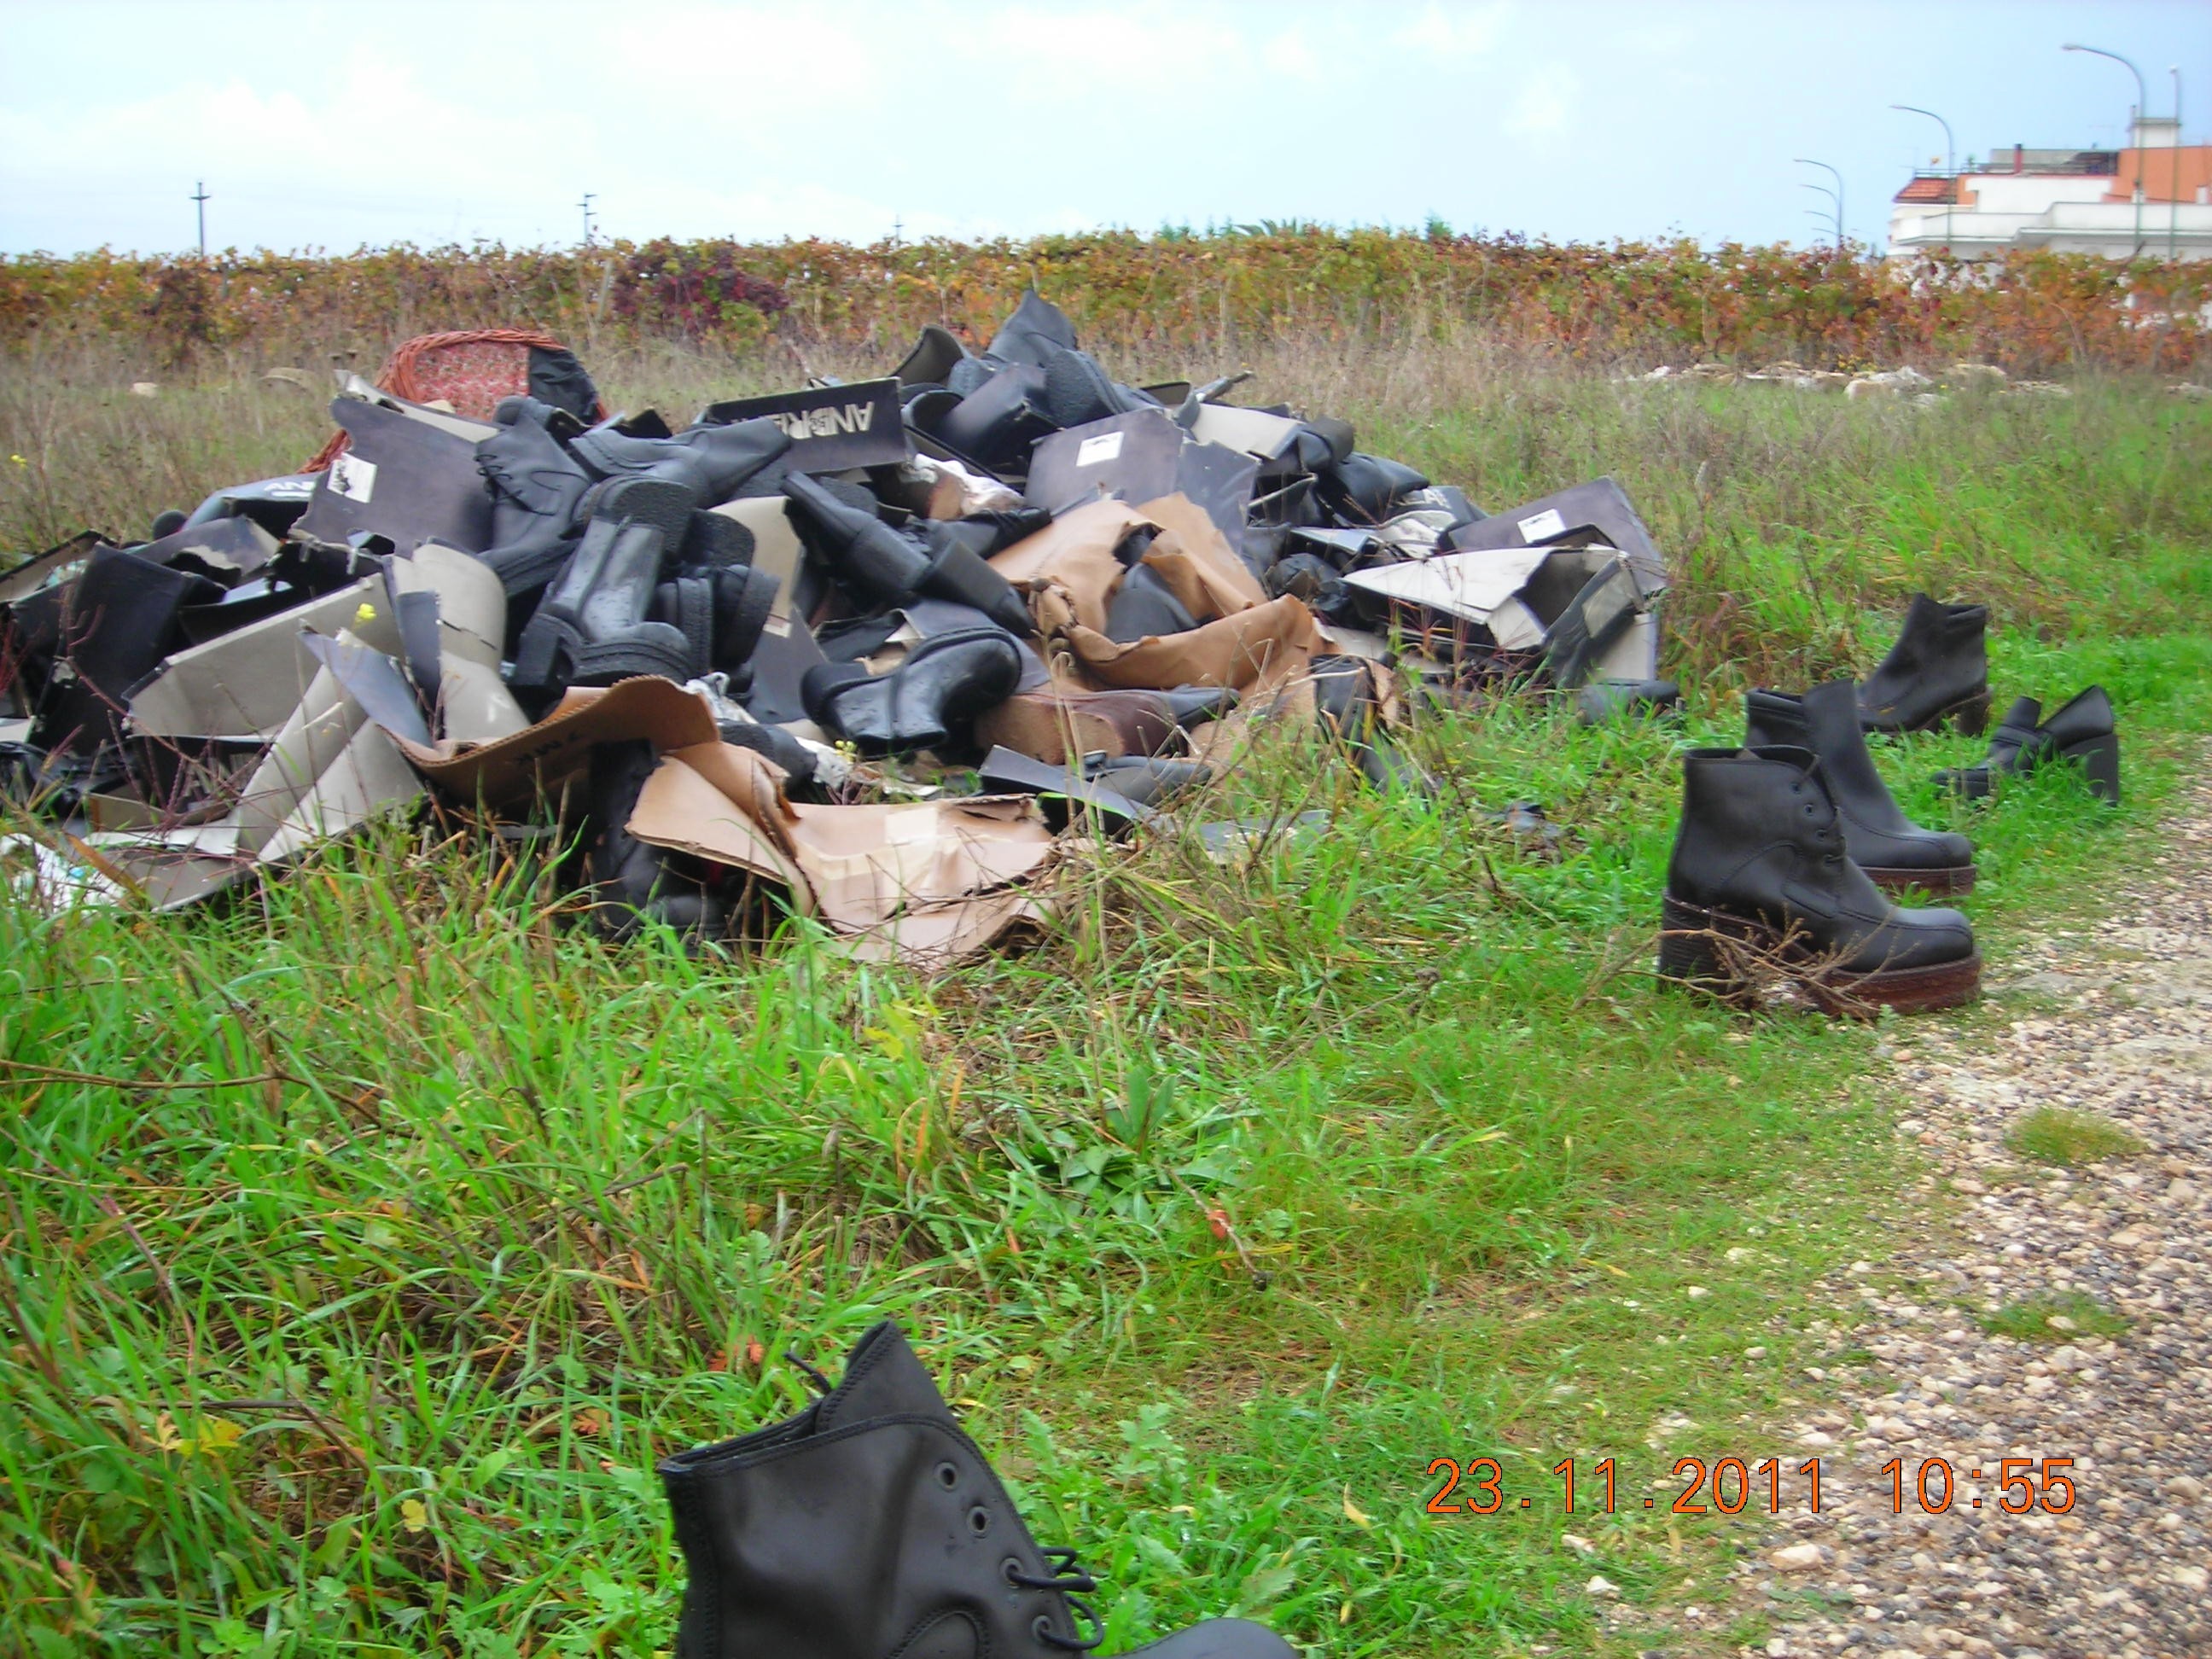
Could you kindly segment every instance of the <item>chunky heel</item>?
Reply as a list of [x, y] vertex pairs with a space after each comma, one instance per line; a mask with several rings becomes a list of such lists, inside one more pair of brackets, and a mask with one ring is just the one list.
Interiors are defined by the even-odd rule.
[[2060, 750], [2059, 758], [2064, 763], [2079, 763], [2093, 795], [2115, 806], [2120, 803], [2119, 744], [2116, 734], [2106, 734], [2069, 744]]
[[1657, 960], [1657, 976], [1691, 990], [1732, 1004], [1742, 1004], [1752, 995], [1752, 985], [1727, 963], [1711, 915], [1669, 899], [1664, 902]]
[[1963, 735], [1979, 738], [1986, 731], [1991, 703], [1990, 694], [1985, 690], [1946, 711]]

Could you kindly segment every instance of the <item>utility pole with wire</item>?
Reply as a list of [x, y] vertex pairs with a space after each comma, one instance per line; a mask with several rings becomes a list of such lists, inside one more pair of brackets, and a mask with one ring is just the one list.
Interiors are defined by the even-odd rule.
[[197, 204], [199, 256], [204, 261], [207, 254], [207, 241], [204, 204], [212, 198], [205, 191], [204, 181], [196, 181], [196, 194], [191, 198]]
[[587, 248], [593, 246], [595, 228], [592, 204], [595, 199], [595, 193], [585, 192], [579, 204], [582, 213], [583, 244]]

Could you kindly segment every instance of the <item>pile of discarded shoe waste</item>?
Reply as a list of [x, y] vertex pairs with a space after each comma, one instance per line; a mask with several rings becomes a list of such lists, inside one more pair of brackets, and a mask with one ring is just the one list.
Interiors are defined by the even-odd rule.
[[[1433, 787], [1392, 742], [1405, 685], [1447, 700], [1504, 681], [1583, 692], [1586, 720], [1668, 705], [1675, 689], [1656, 681], [1664, 563], [1623, 491], [1601, 478], [1497, 516], [1401, 463], [1360, 451], [1346, 422], [1228, 401], [1241, 379], [1130, 388], [1080, 349], [1066, 316], [1031, 291], [981, 353], [933, 326], [890, 376], [712, 404], [679, 431], [653, 413], [607, 417], [585, 368], [562, 349], [512, 346], [508, 376], [474, 374], [471, 396], [419, 402], [354, 377], [331, 406], [339, 432], [311, 471], [225, 489], [122, 546], [89, 532], [0, 574], [0, 787], [67, 832], [13, 845], [52, 902], [131, 897], [161, 909], [194, 903], [423, 797], [545, 829], [580, 853], [602, 925], [619, 935], [648, 915], [710, 940], [746, 937], [781, 910], [814, 915], [858, 955], [943, 966], [1046, 919], [1067, 840], [1146, 825], [1234, 764], [1261, 724], [1306, 723], [1380, 789]], [[1234, 823], [1199, 825], [1208, 846], [1234, 848]]]
[[[759, 937], [782, 914], [812, 915], [854, 955], [940, 968], [1040, 926], [1074, 839], [1186, 825], [1223, 859], [1273, 828], [1170, 815], [1236, 764], [1261, 726], [1304, 724], [1378, 790], [1434, 790], [1392, 738], [1415, 699], [1444, 705], [1509, 684], [1570, 694], [1584, 724], [1674, 714], [1680, 689], [1656, 678], [1665, 563], [1622, 489], [1601, 478], [1495, 515], [1404, 465], [1358, 450], [1345, 422], [1227, 401], [1243, 377], [1130, 388], [1080, 349], [1067, 318], [1031, 290], [981, 354], [933, 325], [890, 376], [711, 404], [679, 432], [652, 413], [611, 417], [573, 355], [492, 333], [466, 357], [474, 412], [350, 378], [331, 407], [339, 431], [308, 471], [224, 489], [127, 546], [85, 532], [0, 576], [0, 789], [58, 832], [0, 837], [0, 853], [44, 902], [197, 903], [379, 816], [434, 798], [571, 849], [599, 926], [622, 938], [651, 917], [706, 941]], [[1917, 598], [1892, 653], [1863, 686], [1752, 695], [1743, 748], [1692, 753], [1663, 920], [1662, 972], [1735, 996], [1784, 980], [1832, 1009], [1949, 1006], [1979, 984], [1971, 929], [1956, 911], [1895, 908], [1881, 888], [1963, 895], [1973, 880], [1970, 843], [1910, 824], [1881, 785], [1862, 735], [1987, 720], [1986, 611]], [[2118, 799], [2118, 745], [2109, 701], [2094, 687], [2049, 719], [2024, 698], [2000, 726], [1987, 763], [1942, 780], [1969, 799], [2046, 763], [2079, 765], [2098, 794]], [[1537, 841], [1562, 833], [1525, 802], [1489, 817]]]

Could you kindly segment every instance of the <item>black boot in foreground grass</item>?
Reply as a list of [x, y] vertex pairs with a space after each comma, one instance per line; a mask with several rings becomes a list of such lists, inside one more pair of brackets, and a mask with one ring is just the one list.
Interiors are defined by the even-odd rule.
[[1936, 896], [1965, 896], [1973, 888], [1972, 842], [1962, 835], [1921, 828], [1905, 817], [1874, 764], [1856, 715], [1852, 683], [1841, 680], [1810, 690], [1801, 697], [1758, 688], [1746, 694], [1746, 747], [1796, 746], [1814, 751], [1839, 817], [1846, 854], [1877, 885], [1894, 890], [1917, 887]]
[[1978, 997], [1980, 962], [1967, 919], [1951, 908], [1903, 909], [1891, 903], [1845, 851], [1840, 816], [1814, 754], [1800, 747], [1692, 750], [1685, 757], [1684, 806], [1669, 866], [1658, 962], [1660, 975], [1733, 1001], [1749, 1001], [1762, 979], [1786, 979], [1829, 1015], [1863, 1013], [1884, 1005], [1905, 1012], [1960, 1006]]
[[1972, 799], [1988, 797], [2005, 775], [2020, 776], [2055, 763], [2079, 766], [2093, 795], [2114, 805], [2120, 802], [2119, 746], [2112, 705], [2102, 687], [2093, 685], [2074, 696], [2045, 722], [2038, 699], [2018, 698], [1991, 737], [1989, 754], [1980, 765], [1937, 773], [1936, 787]]
[[1859, 687], [1857, 700], [1861, 724], [1867, 732], [1894, 732], [1936, 730], [1948, 720], [1968, 735], [1978, 735], [1986, 726], [1990, 702], [1985, 635], [1989, 611], [1984, 605], [1942, 604], [1923, 593], [1913, 595], [1899, 635], [1883, 660]]
[[[870, 1328], [849, 1354], [842, 1382], [796, 1416], [738, 1438], [679, 1454], [659, 1465], [689, 1573], [676, 1645], [677, 1659], [1057, 1659], [1097, 1647], [1101, 1623], [1084, 1598], [1097, 1588], [1070, 1548], [1039, 1548], [984, 1455], [960, 1428], [896, 1323]], [[1152, 1659], [1294, 1659], [1292, 1649], [1264, 1627], [1242, 1620], [1210, 1620], [1133, 1651]]]

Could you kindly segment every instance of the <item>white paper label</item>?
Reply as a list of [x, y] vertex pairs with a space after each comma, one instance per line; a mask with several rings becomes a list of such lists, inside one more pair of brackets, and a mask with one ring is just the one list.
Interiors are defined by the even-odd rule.
[[328, 470], [331, 488], [335, 493], [361, 503], [368, 503], [372, 499], [377, 470], [376, 465], [346, 452], [335, 458]]
[[1561, 514], [1555, 509], [1547, 509], [1543, 512], [1517, 521], [1517, 527], [1525, 542], [1534, 544], [1563, 535], [1567, 530]]
[[1080, 468], [1103, 464], [1117, 459], [1121, 451], [1125, 433], [1118, 431], [1095, 436], [1083, 441], [1079, 445], [1075, 463]]

